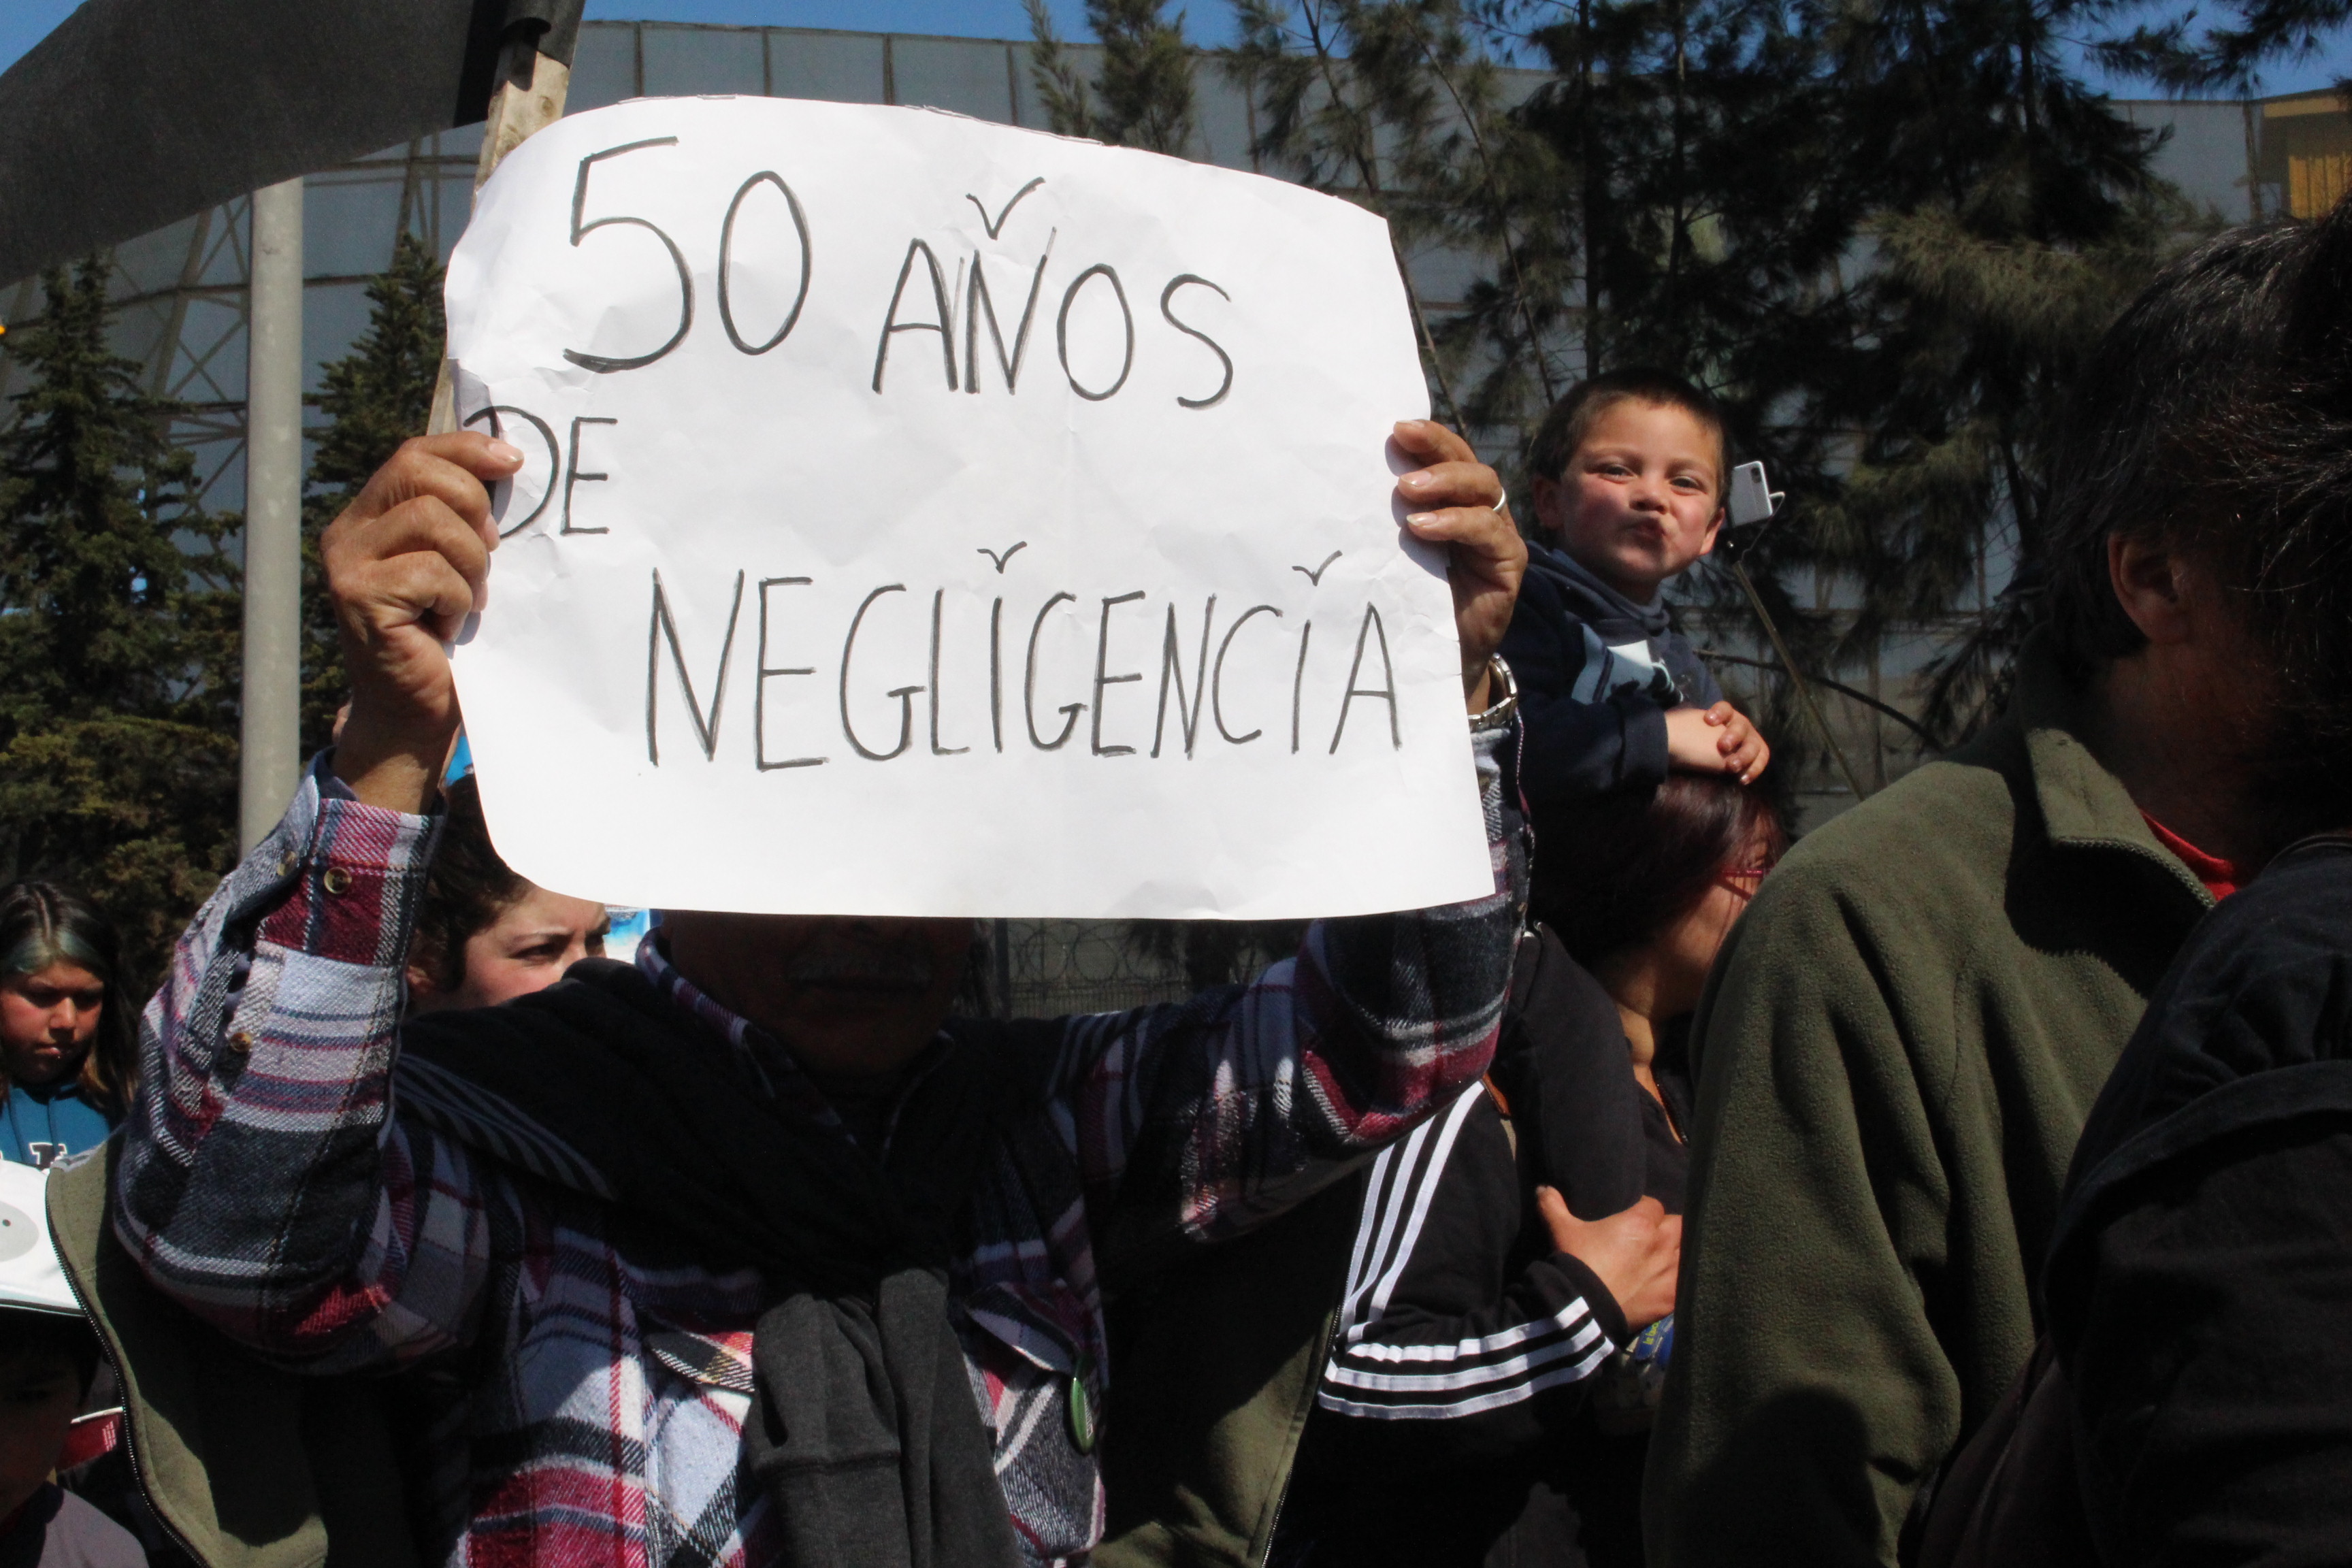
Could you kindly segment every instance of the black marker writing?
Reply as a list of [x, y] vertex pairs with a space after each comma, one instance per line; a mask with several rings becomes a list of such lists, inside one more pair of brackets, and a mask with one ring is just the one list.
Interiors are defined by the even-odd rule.
[[538, 519], [554, 498], [564, 459], [552, 431], [544, 420], [519, 406], [492, 405], [476, 412], [462, 422], [468, 429], [487, 419], [492, 437], [505, 439], [505, 433], [499, 416], [501, 413], [515, 415], [531, 426], [546, 446], [550, 463], [548, 478], [538, 505], [527, 515], [499, 531], [499, 538], [509, 538]]
[[785, 585], [812, 585], [813, 578], [798, 576], [763, 579], [756, 585], [759, 601], [759, 634], [755, 683], [755, 762], [760, 772], [818, 765], [829, 760], [822, 756], [802, 757], [774, 762], [769, 762], [764, 742], [764, 703], [767, 683], [773, 677], [814, 675], [814, 667], [772, 667], [767, 664], [770, 642], [770, 588]]
[[[1136, 342], [1133, 316], [1116, 270], [1107, 264], [1098, 263], [1080, 272], [1066, 290], [1057, 320], [1057, 341], [1061, 363], [1073, 389], [1088, 401], [1108, 400], [1121, 389], [1133, 367]], [[1125, 333], [1122, 368], [1117, 379], [1105, 390], [1096, 391], [1082, 385], [1069, 365], [1068, 321], [1074, 305], [1085, 285], [1097, 274], [1108, 279], [1122, 314]]]
[[1113, 676], [1106, 674], [1110, 612], [1118, 605], [1142, 600], [1147, 596], [1144, 590], [1136, 590], [1116, 596], [1105, 597], [1101, 602], [1101, 612], [1098, 628], [1097, 654], [1093, 682], [1093, 710], [1090, 744], [1095, 755], [1131, 755], [1136, 748], [1123, 745], [1104, 746], [1102, 740], [1105, 689], [1110, 685], [1141, 681], [1140, 671]]
[[1294, 673], [1291, 711], [1291, 732], [1290, 752], [1296, 753], [1299, 749], [1301, 692], [1313, 623], [1310, 618], [1302, 627], [1298, 653]]
[[[774, 171], [762, 171], [746, 179], [729, 205], [721, 230], [718, 282], [718, 297], [722, 323], [728, 338], [738, 351], [755, 356], [770, 352], [788, 337], [797, 323], [809, 293], [813, 264], [811, 236], [804, 213], [793, 189]], [[799, 284], [794, 300], [775, 334], [754, 347], [740, 335], [732, 312], [730, 297], [733, 231], [740, 210], [754, 188], [762, 184], [772, 184], [784, 197], [798, 237], [800, 250]]]
[[1318, 586], [1322, 575], [1333, 563], [1341, 558], [1343, 552], [1334, 549], [1317, 568], [1310, 569], [1303, 565], [1293, 565], [1291, 569], [1306, 576], [1312, 586]]
[[990, 649], [991, 718], [994, 751], [1000, 753], [1003, 752], [1002, 629], [1003, 600], [1000, 595], [992, 604], [990, 624], [991, 639]]
[[839, 691], [841, 720], [845, 733], [859, 755], [872, 761], [888, 761], [907, 751], [911, 742], [911, 694], [923, 689], [921, 686], [907, 686], [890, 689], [887, 695], [901, 700], [901, 726], [898, 740], [891, 752], [877, 752], [865, 745], [857, 735], [851, 718], [849, 694], [852, 657], [856, 638], [868, 610], [885, 595], [907, 591], [904, 584], [894, 584], [879, 587], [866, 595], [850, 624], [843, 649]]
[[580, 482], [609, 480], [610, 475], [604, 472], [582, 472], [579, 468], [579, 452], [582, 426], [591, 424], [612, 426], [618, 423], [616, 418], [595, 416], [574, 416], [570, 427], [568, 461], [562, 488], [563, 497], [559, 532], [562, 534], [602, 534], [609, 532], [608, 527], [577, 528], [572, 524], [573, 487]]
[[[1367, 605], [1349, 676], [1347, 690], [1328, 752], [1336, 754], [1354, 697], [1360, 695], [1383, 700], [1388, 705], [1393, 749], [1402, 749], [1394, 678], [1385, 637], [1384, 626], [1375, 605]], [[1363, 658], [1368, 635], [1376, 636], [1384, 679], [1382, 688], [1360, 689], [1356, 684]]]
[[[892, 339], [896, 333], [917, 331], [933, 331], [940, 334], [943, 366], [949, 391], [959, 389], [953, 342], [953, 318], [948, 287], [936, 256], [926, 242], [919, 238], [911, 240], [894, 290], [880, 339], [871, 389], [880, 394]], [[935, 322], [911, 321], [900, 324], [896, 316], [919, 252], [925, 262], [937, 311]]]
[[1253, 730], [1248, 735], [1235, 736], [1228, 730], [1222, 708], [1222, 682], [1226, 658], [1236, 635], [1255, 616], [1265, 612], [1281, 619], [1282, 611], [1269, 605], [1258, 605], [1244, 612], [1230, 627], [1220, 644], [1211, 684], [1211, 704], [1213, 719], [1220, 735], [1228, 742], [1236, 744], [1246, 743], [1259, 737], [1263, 730]]
[[681, 650], [677, 628], [665, 595], [658, 568], [652, 572], [652, 608], [649, 627], [648, 675], [646, 712], [649, 761], [658, 766], [657, 732], [657, 700], [661, 646], [666, 636], [673, 664], [689, 706], [690, 719], [707, 760], [714, 760], [732, 642], [740, 615], [741, 594], [747, 575], [742, 570], [737, 573], [730, 612], [718, 662], [718, 668], [707, 721], [698, 698]]
[[1171, 280], [1161, 295], [1160, 307], [1164, 318], [1179, 331], [1206, 345], [1223, 364], [1223, 379], [1217, 390], [1207, 398], [1194, 399], [1180, 395], [1176, 400], [1181, 407], [1196, 410], [1204, 409], [1221, 403], [1231, 390], [1234, 380], [1234, 364], [1226, 352], [1205, 333], [1178, 319], [1171, 309], [1172, 298], [1179, 288], [1190, 284], [1209, 288], [1229, 301], [1231, 297], [1223, 288], [1205, 279], [1191, 274], [1182, 274]]
[[1012, 210], [1026, 196], [1044, 184], [1045, 180], [1043, 176], [1034, 178], [1022, 186], [1006, 203], [994, 220], [990, 221], [986, 209], [976, 195], [968, 194], [967, 197], [979, 212], [989, 237], [992, 240], [998, 238]]
[[1208, 691], [1208, 647], [1216, 595], [1209, 595], [1204, 607], [1198, 661], [1188, 706], [1178, 633], [1176, 606], [1171, 603], [1168, 608], [1163, 642], [1162, 672], [1151, 757], [1160, 756], [1171, 682], [1174, 685], [1185, 757], [1192, 756], [1202, 704]]
[[969, 289], [965, 302], [965, 391], [976, 395], [981, 391], [977, 336], [983, 313], [1008, 393], [1017, 391], [1017, 382], [1051, 250], [1057, 230], [1049, 235], [1048, 247], [1037, 264], [1019, 323], [1012, 353], [1007, 357], [999, 322], [986, 281], [982, 258], [975, 253], [972, 258]]
[[1066, 716], [1066, 724], [1055, 740], [1049, 743], [1043, 740], [1036, 728], [1034, 709], [1037, 679], [1037, 647], [1039, 637], [1047, 616], [1058, 604], [1076, 601], [1076, 595], [1059, 591], [1047, 599], [1038, 613], [1028, 640], [1024, 686], [1024, 710], [1030, 737], [1036, 749], [1047, 751], [1057, 750], [1068, 741], [1087, 706], [1084, 702], [1063, 705], [1058, 710]]
[[562, 351], [564, 359], [601, 374], [649, 366], [676, 349], [690, 329], [695, 310], [691, 271], [677, 243], [664, 231], [646, 218], [613, 216], [583, 224], [590, 172], [597, 162], [644, 149], [678, 144], [675, 136], [646, 140], [603, 150], [582, 158], [578, 167], [572, 206], [570, 243], [576, 249], [586, 235], [613, 225], [641, 227], [655, 235], [666, 247], [676, 268], [680, 292], [679, 325], [667, 342], [649, 353], [627, 357], [601, 356], [569, 349]]
[[958, 755], [969, 752], [970, 747], [942, 748], [940, 737], [941, 626], [945, 589], [935, 590], [931, 616], [929, 672], [929, 737], [930, 752], [934, 755]]

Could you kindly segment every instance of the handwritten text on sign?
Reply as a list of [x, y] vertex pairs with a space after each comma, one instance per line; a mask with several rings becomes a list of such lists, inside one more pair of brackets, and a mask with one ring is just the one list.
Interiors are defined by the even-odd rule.
[[543, 885], [617, 902], [784, 912], [1168, 917], [1338, 914], [1467, 899], [1491, 886], [1466, 742], [1444, 563], [1399, 530], [1387, 430], [1426, 408], [1402, 295], [1383, 226], [1360, 209], [1268, 179], [918, 110], [745, 99], [640, 100], [566, 119], [520, 147], [488, 185], [451, 264], [447, 297], [461, 420], [521, 447], [526, 466], [495, 498], [501, 537], [486, 609], [457, 656], [462, 698], [495, 839], [518, 869]]

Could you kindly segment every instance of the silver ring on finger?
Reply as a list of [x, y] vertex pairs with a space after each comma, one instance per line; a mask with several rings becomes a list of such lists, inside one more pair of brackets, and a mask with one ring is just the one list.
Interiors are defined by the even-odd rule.
[[1498, 486], [1498, 498], [1490, 510], [1498, 514], [1504, 513], [1507, 500], [1507, 490]]

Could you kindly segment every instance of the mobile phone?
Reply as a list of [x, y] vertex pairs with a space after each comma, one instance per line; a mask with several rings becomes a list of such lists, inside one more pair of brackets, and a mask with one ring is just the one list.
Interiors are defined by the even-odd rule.
[[1728, 521], [1733, 527], [1743, 527], [1766, 521], [1774, 515], [1783, 496], [1769, 489], [1764, 466], [1760, 461], [1742, 464], [1733, 468], [1727, 501]]

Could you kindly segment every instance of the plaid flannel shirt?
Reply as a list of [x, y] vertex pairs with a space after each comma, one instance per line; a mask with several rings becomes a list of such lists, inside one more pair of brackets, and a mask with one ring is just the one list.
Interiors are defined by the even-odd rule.
[[[116, 1230], [156, 1286], [233, 1337], [289, 1365], [323, 1373], [400, 1370], [414, 1506], [444, 1563], [494, 1568], [541, 1561], [644, 1568], [772, 1562], [772, 1505], [741, 1468], [740, 1432], [751, 1402], [751, 1331], [764, 1302], [755, 1273], [710, 1269], [590, 1200], [458, 1145], [400, 1114], [394, 1086], [405, 952], [436, 822], [360, 805], [332, 782], [321, 761], [281, 823], [199, 911], [142, 1023], [142, 1079], [121, 1165]], [[1524, 878], [1524, 850], [1498, 781], [1499, 731], [1475, 737], [1496, 892], [1468, 905], [1317, 923], [1299, 951], [1254, 982], [1173, 1005], [1064, 1020], [1048, 1110], [1005, 1129], [974, 1187], [968, 1250], [951, 1272], [951, 1310], [1016, 1536], [1032, 1562], [1079, 1560], [1102, 1534], [1105, 1499], [1070, 1384], [1112, 1420], [1097, 1247], [1216, 1238], [1266, 1218], [1284, 1179], [1379, 1148], [1485, 1070], [1498, 1026]], [[695, 990], [647, 943], [640, 962], [712, 1040], [714, 1085], [750, 1083], [807, 1113], [811, 1136], [849, 1136], [774, 1040]]]

